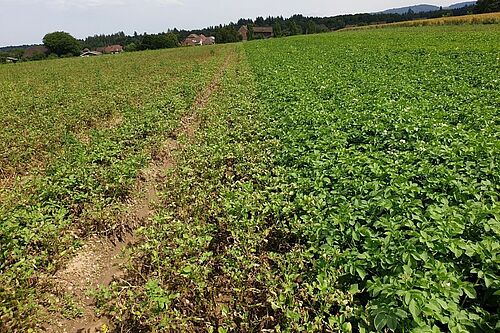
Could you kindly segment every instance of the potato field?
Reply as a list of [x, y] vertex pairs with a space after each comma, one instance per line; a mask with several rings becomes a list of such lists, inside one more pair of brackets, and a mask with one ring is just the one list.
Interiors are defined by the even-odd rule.
[[[121, 273], [109, 283], [89, 290], [95, 317], [106, 318], [100, 331], [142, 332], [498, 332], [500, 322], [500, 24], [371, 29], [257, 41], [231, 45], [136, 53], [90, 59], [72, 59], [0, 66], [0, 186], [0, 328], [6, 331], [63, 331], [51, 323], [63, 317], [65, 325], [86, 316], [87, 307], [72, 290], [61, 290], [49, 277], [62, 270], [92, 236], [112, 239], [128, 228], [135, 238], [122, 252]], [[174, 156], [153, 184], [158, 198], [149, 217], [130, 223], [126, 218], [132, 199], [138, 195], [144, 171], [158, 158], [160, 146]]]

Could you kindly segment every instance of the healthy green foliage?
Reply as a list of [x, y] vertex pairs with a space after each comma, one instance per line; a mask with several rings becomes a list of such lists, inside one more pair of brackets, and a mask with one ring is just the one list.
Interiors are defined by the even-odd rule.
[[[322, 329], [329, 323], [338, 329], [347, 322], [360, 330], [448, 330], [455, 332], [476, 330], [494, 331], [499, 319], [498, 312], [500, 231], [499, 180], [500, 173], [499, 116], [500, 103], [499, 68], [499, 26], [484, 28], [401, 29], [381, 32], [352, 33], [249, 44], [247, 49], [260, 89], [260, 97], [269, 118], [269, 139], [278, 141], [267, 189], [261, 193], [268, 199], [260, 211], [270, 211], [265, 218], [291, 250], [275, 256], [277, 284], [269, 283], [275, 294], [274, 307], [284, 314], [283, 322], [293, 330]], [[284, 267], [305, 267], [296, 272], [302, 277], [300, 282], [289, 282], [289, 269]], [[349, 292], [354, 284], [357, 293]]]
[[477, 3], [476, 8], [476, 12], [481, 13], [496, 12], [500, 11], [500, 1], [498, 0], [478, 0]]
[[168, 34], [149, 35], [145, 35], [142, 39], [139, 45], [139, 50], [147, 50], [147, 49], [151, 50], [167, 48], [173, 48], [179, 46], [179, 42], [177, 36], [173, 33], [166, 33]]
[[60, 31], [51, 33], [45, 35], [43, 39], [43, 43], [48, 49], [50, 53], [53, 53], [59, 56], [72, 55], [79, 55], [81, 51], [81, 46], [78, 40], [77, 40], [72, 36], [68, 33]]

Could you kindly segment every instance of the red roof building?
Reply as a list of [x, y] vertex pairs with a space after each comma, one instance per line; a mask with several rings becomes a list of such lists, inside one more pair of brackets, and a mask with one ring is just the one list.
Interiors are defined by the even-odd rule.
[[196, 46], [211, 45], [215, 44], [215, 37], [207, 37], [202, 34], [200, 35], [194, 34], [190, 34], [182, 43], [183, 46]]
[[112, 45], [104, 48], [104, 53], [111, 54], [116, 54], [120, 53], [124, 51], [123, 47], [120, 45]]

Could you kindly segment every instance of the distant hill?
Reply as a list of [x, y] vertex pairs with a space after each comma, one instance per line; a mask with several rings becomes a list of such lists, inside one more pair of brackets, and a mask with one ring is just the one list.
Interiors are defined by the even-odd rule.
[[476, 4], [476, 1], [467, 1], [469, 2], [456, 3], [458, 4], [451, 5], [448, 7], [446, 8], [451, 9], [458, 9], [469, 6], [472, 6]]
[[10, 46], [0, 47], [0, 52], [8, 52], [10, 51], [22, 49], [23, 50], [27, 49], [33, 46], [40, 46], [35, 44], [34, 44], [32, 45], [28, 45]]
[[[389, 14], [406, 14], [411, 9], [415, 13], [427, 12], [438, 11], [441, 7], [435, 5], [423, 4], [418, 5], [410, 6], [405, 7], [389, 9], [380, 13]], [[451, 5], [447, 7], [443, 7], [443, 9], [458, 9], [469, 6], [475, 5], [477, 1], [467, 1], [469, 2], [464, 2]]]
[[432, 5], [421, 4], [421, 5], [408, 6], [406, 7], [394, 8], [383, 11], [382, 13], [387, 14], [404, 14], [410, 11], [411, 9], [414, 13], [427, 12], [436, 11], [440, 9], [440, 7]]

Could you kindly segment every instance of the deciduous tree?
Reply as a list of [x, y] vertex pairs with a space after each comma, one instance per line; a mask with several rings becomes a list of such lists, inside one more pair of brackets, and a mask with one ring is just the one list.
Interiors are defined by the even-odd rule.
[[149, 50], [168, 48], [173, 48], [178, 46], [179, 44], [177, 37], [174, 33], [166, 33], [168, 34], [149, 35], [145, 35], [142, 40], [141, 44], [139, 45], [139, 49], [144, 50], [151, 49]]
[[44, 45], [48, 48], [50, 52], [58, 55], [59, 56], [68, 55], [70, 54], [75, 56], [80, 54], [81, 48], [79, 41], [69, 34], [65, 32], [60, 31], [46, 34], [43, 40]]

